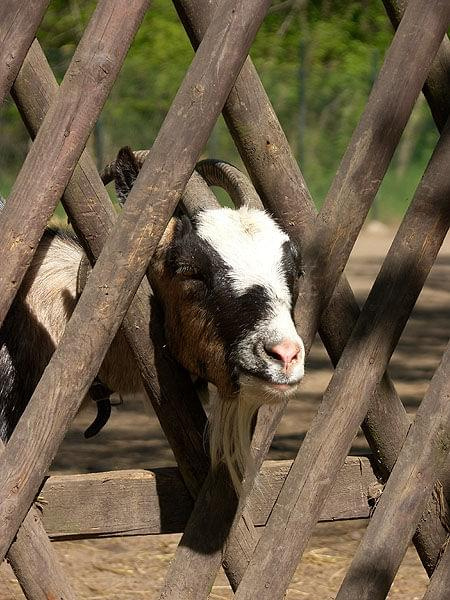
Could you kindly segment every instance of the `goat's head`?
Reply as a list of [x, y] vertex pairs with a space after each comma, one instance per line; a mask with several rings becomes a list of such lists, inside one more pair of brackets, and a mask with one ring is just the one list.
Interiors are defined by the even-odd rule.
[[[298, 257], [288, 237], [268, 214], [261, 210], [244, 206], [239, 209], [220, 208], [200, 210], [191, 218], [184, 216], [172, 218], [152, 260], [152, 285], [163, 307], [168, 348], [176, 359], [193, 374], [217, 385], [220, 401], [213, 415], [210, 435], [213, 463], [225, 459], [235, 482], [245, 459], [243, 446], [248, 446], [253, 418], [258, 407], [264, 403], [278, 401], [295, 391], [304, 373], [304, 350], [302, 341], [296, 331], [292, 316], [297, 294]], [[139, 169], [132, 153], [122, 150], [116, 163], [116, 186], [119, 197], [124, 201]]]

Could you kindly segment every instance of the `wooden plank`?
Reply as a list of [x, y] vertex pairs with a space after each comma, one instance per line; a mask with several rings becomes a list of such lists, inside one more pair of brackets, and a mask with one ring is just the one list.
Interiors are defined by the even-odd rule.
[[41, 520], [40, 510], [33, 506], [28, 512], [20, 528], [14, 541], [9, 548], [7, 558], [15, 574], [27, 600], [46, 600], [53, 599], [75, 600], [75, 595], [59, 561], [57, 550], [50, 542]]
[[77, 48], [61, 85], [61, 90], [56, 101], [48, 112], [15, 182], [8, 201], [0, 214], [0, 252], [9, 259], [0, 264], [0, 324], [2, 323], [31, 260], [45, 227], [59, 200], [68, 182], [96, 120], [117, 76], [130, 44], [148, 6], [148, 0], [138, 0], [131, 6], [118, 4], [112, 0], [100, 0]]
[[[85, 538], [179, 533], [183, 531], [193, 506], [193, 501], [176, 467], [150, 470], [132, 470], [76, 475], [50, 476], [45, 482], [39, 496], [44, 527], [52, 540]], [[371, 490], [378, 489], [379, 485], [367, 457], [348, 457], [324, 506], [319, 520], [327, 521], [369, 518]], [[267, 461], [263, 466], [257, 486], [249, 500], [248, 508], [255, 526], [264, 527], [286, 476], [293, 461]]]
[[281, 598], [304, 550], [334, 476], [345, 457], [361, 422], [367, 412], [377, 384], [383, 375], [396, 344], [444, 239], [450, 222], [448, 178], [444, 174], [450, 158], [450, 126], [445, 129], [377, 278], [324, 396], [323, 401], [286, 480], [271, 516], [236, 595], [240, 600], [254, 598], [269, 599]]
[[[443, 552], [434, 572], [431, 577], [427, 590], [422, 600], [448, 600], [448, 596], [450, 587], [450, 544], [448, 541], [443, 547]], [[443, 516], [446, 520], [447, 530], [450, 531], [449, 507], [447, 502], [447, 506], [443, 506]]]
[[1, 458], [0, 477], [0, 557], [4, 555], [26, 513], [70, 422], [95, 375], [145, 272], [149, 261], [175, 207], [236, 77], [245, 59], [254, 36], [270, 4], [269, 0], [253, 0], [243, 4], [235, 0], [221, 4], [202, 44], [191, 65], [118, 221], [117, 227], [108, 239], [95, 266], [64, 334]]
[[[445, 36], [433, 62], [432, 66], [429, 72], [423, 91], [430, 107], [435, 121], [438, 127], [441, 132], [448, 118], [448, 99], [450, 95], [450, 40]], [[384, 6], [394, 28], [397, 29], [405, 11], [408, 1], [406, 0], [383, 0]]]
[[15, 79], [47, 8], [50, 0], [31, 0], [19, 3], [15, 0], [3, 0], [0, 4], [0, 106], [8, 93]]
[[[203, 434], [206, 424], [206, 417], [189, 375], [162, 351], [165, 346], [164, 335], [154, 307], [148, 301], [150, 291], [147, 283], [144, 279], [134, 298], [123, 323], [123, 330], [137, 361], [148, 396], [174, 453], [185, 483], [193, 498], [197, 496], [209, 467], [209, 461], [204, 448]], [[116, 216], [95, 167], [94, 162], [85, 150], [64, 193], [63, 204], [90, 257], [96, 259], [113, 226]], [[36, 133], [57, 91], [57, 84], [39, 44], [34, 42], [13, 87], [13, 96], [32, 136]], [[234, 586], [234, 573], [239, 572], [241, 563], [247, 564], [247, 559], [242, 550], [252, 545], [247, 541], [251, 534], [251, 522], [247, 520], [236, 532], [237, 544], [227, 555], [226, 572]], [[198, 203], [212, 202], [215, 197], [207, 189], [191, 178], [181, 198], [193, 210]], [[151, 340], [148, 334], [151, 330]]]
[[425, 510], [435, 481], [448, 455], [450, 448], [450, 343], [419, 407], [413, 423], [369, 525], [337, 595], [335, 600], [352, 600], [356, 598], [363, 600], [382, 600], [386, 597], [422, 514]]
[[[389, 392], [391, 386], [384, 377], [375, 394], [362, 428], [374, 453], [379, 456], [381, 469], [380, 473], [385, 479], [395, 464], [398, 455], [410, 426], [410, 421], [398, 399], [393, 403], [393, 394]], [[450, 40], [445, 36], [430, 69], [423, 91], [430, 107], [437, 127], [441, 131], [449, 116], [450, 78]], [[441, 548], [447, 537], [447, 531], [440, 520], [441, 508], [435, 497], [423, 515], [413, 540], [423, 564], [430, 576], [441, 556]], [[384, 4], [393, 24], [396, 29], [407, 5], [406, 0], [383, 0]], [[444, 473], [444, 486], [450, 488], [450, 460]], [[337, 312], [336, 316], [339, 320], [341, 316], [337, 311], [335, 304], [331, 302], [325, 313]]]
[[[239, 151], [255, 186], [267, 207], [301, 247], [301, 241], [305, 238], [308, 229], [312, 229], [317, 213], [301, 173], [291, 152], [285, 136], [250, 59], [244, 65], [224, 108], [224, 116]], [[371, 411], [373, 418], [369, 420], [369, 440], [381, 467], [381, 472], [386, 476], [394, 463], [409, 426], [410, 421], [389, 379], [386, 375], [378, 387], [374, 404], [378, 410]], [[345, 280], [341, 278], [329, 306], [322, 315], [320, 333], [332, 360], [336, 365], [360, 313], [350, 288]], [[176, 8], [194, 46], [198, 46], [210, 18], [213, 7], [212, 2], [200, 2], [192, 0], [173, 0]], [[208, 512], [209, 503], [197, 503], [198, 522], [192, 521], [193, 535], [208, 537], [214, 517], [213, 511]], [[438, 533], [446, 535], [434, 512], [428, 520], [435, 525], [433, 537], [421, 556], [431, 567], [437, 558], [440, 546], [440, 539]], [[188, 570], [192, 567], [196, 550], [189, 540], [187, 530], [180, 553], [191, 554], [190, 560], [183, 563]], [[207, 568], [200, 548], [195, 570]], [[176, 564], [180, 557], [176, 556], [170, 576], [181, 570], [182, 564]], [[264, 436], [267, 432], [262, 432], [258, 444], [265, 443]], [[424, 541], [419, 534], [416, 542], [423, 545]], [[441, 70], [440, 77], [445, 80], [447, 72]], [[222, 519], [223, 526], [226, 530], [230, 526]], [[232, 536], [226, 544], [232, 544]]]

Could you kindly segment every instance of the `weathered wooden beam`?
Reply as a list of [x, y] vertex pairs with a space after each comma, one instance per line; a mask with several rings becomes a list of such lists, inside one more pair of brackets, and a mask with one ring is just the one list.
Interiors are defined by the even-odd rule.
[[414, 197], [411, 205], [399, 229], [326, 391], [319, 411], [315, 417], [282, 489], [271, 516], [236, 595], [240, 600], [254, 598], [269, 599], [281, 598], [304, 550], [334, 476], [346, 455], [359, 426], [368, 410], [374, 392], [383, 374], [447, 232], [450, 222], [450, 206], [448, 200], [450, 188], [445, 166], [450, 161], [450, 125], [444, 130]]
[[[151, 470], [134, 470], [75, 475], [52, 476], [47, 479], [39, 494], [39, 498], [44, 526], [51, 540], [175, 533], [183, 532], [193, 506], [193, 500], [176, 468], [163, 468]], [[322, 511], [320, 521], [328, 521], [370, 518], [372, 491], [380, 488], [367, 457], [348, 457], [338, 475], [336, 482]], [[248, 508], [255, 526], [264, 527], [292, 461], [267, 461], [263, 466], [258, 482], [258, 487], [249, 499]]]
[[9, 258], [0, 264], [0, 324], [2, 323], [31, 260], [46, 225], [69, 180], [94, 124], [113, 85], [131, 42], [148, 6], [148, 0], [139, 0], [131, 5], [118, 5], [112, 0], [101, 0], [98, 5], [82, 37], [62, 83], [57, 99], [48, 112], [15, 182], [8, 201], [0, 214], [0, 253]]
[[363, 600], [382, 600], [386, 597], [422, 514], [425, 510], [437, 476], [445, 461], [450, 450], [450, 343], [441, 362], [433, 377], [428, 390], [418, 410], [401, 452], [354, 558], [335, 600], [352, 600], [356, 598]]
[[0, 480], [0, 557], [4, 555], [27, 511], [64, 434], [90, 385], [145, 273], [149, 261], [164, 230], [246, 56], [254, 36], [270, 4], [269, 0], [251, 0], [244, 5], [236, 0], [230, 0], [221, 4], [199, 50], [194, 59], [118, 220], [117, 226], [105, 245], [65, 331], [64, 335], [1, 457]]
[[[423, 91], [430, 107], [435, 121], [441, 132], [448, 118], [448, 99], [450, 96], [450, 40], [445, 36], [433, 62], [432, 66], [429, 72]], [[409, 0], [383, 0], [384, 6], [394, 28], [397, 29], [404, 13]]]
[[[189, 375], [164, 352], [165, 342], [157, 311], [148, 300], [150, 296], [150, 289], [144, 279], [134, 298], [123, 323], [123, 331], [137, 360], [148, 396], [173, 451], [185, 483], [193, 498], [197, 496], [209, 467], [209, 460], [204, 447], [204, 432], [206, 425], [206, 417]], [[63, 204], [88, 254], [93, 260], [97, 258], [115, 222], [116, 214], [88, 152], [84, 151], [64, 194]], [[57, 83], [37, 40], [32, 46], [13, 87], [13, 96], [32, 137], [36, 134], [57, 91]], [[234, 586], [234, 575], [239, 569], [238, 565], [248, 560], [241, 549], [250, 546], [246, 539], [251, 536], [250, 520], [246, 519], [236, 533], [237, 545], [228, 551], [226, 572]], [[183, 193], [183, 201], [191, 211], [199, 204], [212, 203], [214, 199], [204, 182], [192, 176]]]
[[[42, 600], [52, 597], [74, 598], [74, 595], [59, 563], [55, 551], [51, 546], [40, 521], [39, 513], [35, 509], [31, 509], [24, 521], [22, 526], [8, 554], [8, 558], [27, 598], [35, 600]], [[14, 80], [31, 43], [49, 1], [41, 2], [34, 1], [20, 4], [9, 2], [2, 3], [0, 10], [0, 31], [0, 62], [5, 67], [0, 70], [0, 99], [2, 100]]]
[[[255, 186], [265, 205], [301, 247], [308, 230], [312, 231], [317, 213], [303, 178], [273, 109], [250, 59], [247, 59], [224, 107], [224, 116], [239, 151]], [[385, 376], [378, 387], [374, 400], [373, 417], [370, 422], [372, 437], [370, 442], [385, 476], [394, 464], [410, 423], [403, 406], [387, 376]], [[359, 308], [347, 283], [343, 277], [336, 288], [329, 306], [323, 313], [320, 325], [320, 333], [332, 360], [336, 364], [344, 348], [359, 314]], [[192, 0], [173, 0], [194, 47], [198, 46], [211, 16], [213, 5], [209, 2], [199, 2]], [[189, 541], [189, 527], [182, 545], [177, 551], [171, 575], [178, 574], [182, 580], [181, 568], [191, 569], [196, 551], [198, 560], [194, 570], [208, 568], [201, 550]], [[211, 497], [206, 496], [205, 501], [197, 503], [193, 518], [197, 512], [200, 525], [193, 519], [192, 528], [194, 537], [208, 537], [214, 515], [211, 505]], [[445, 534], [434, 512], [430, 520], [436, 527], [434, 536], [422, 555], [422, 559], [433, 566], [438, 555], [441, 541], [437, 533]], [[257, 444], [265, 443], [263, 431]], [[424, 541], [419, 536], [416, 541], [421, 545]], [[445, 71], [440, 73], [441, 79], [447, 76]], [[229, 526], [222, 520], [224, 530]], [[366, 160], [370, 161], [371, 157], [366, 155]], [[192, 598], [196, 597], [193, 590]]]
[[[380, 462], [380, 473], [385, 479], [393, 467], [410, 426], [410, 420], [400, 402], [393, 402], [393, 394], [383, 394], [383, 388], [389, 391], [390, 385], [381, 383], [374, 395], [369, 411], [362, 427], [370, 446]], [[441, 131], [449, 116], [450, 78], [450, 42], [445, 35], [433, 62], [423, 89], [437, 127]], [[442, 547], [447, 537], [447, 531], [441, 520], [441, 507], [436, 495], [433, 503], [429, 503], [428, 510], [423, 515], [413, 540], [423, 564], [428, 574], [432, 574], [442, 552]], [[396, 29], [404, 12], [407, 2], [403, 0], [384, 0], [384, 4]], [[337, 319], [341, 316], [332, 300], [327, 308], [326, 313], [336, 312]], [[445, 486], [450, 482], [450, 461], [447, 470], [443, 472]], [[391, 14], [395, 8], [396, 15]]]
[[[423, 600], [447, 600], [450, 587], [450, 543], [447, 541], [442, 555], [432, 575]], [[443, 513], [446, 520], [448, 529], [450, 529], [450, 526], [448, 510], [448, 503], [446, 508], [445, 505]]]
[[49, 0], [31, 0], [19, 3], [15, 0], [3, 0], [0, 4], [0, 105], [2, 104], [12, 85], [26, 55], [49, 3]]
[[15, 539], [9, 549], [7, 557], [27, 600], [48, 600], [52, 598], [68, 600], [75, 600], [75, 595], [59, 561], [57, 549], [52, 546], [42, 523], [40, 511], [34, 505], [28, 512], [22, 523]]

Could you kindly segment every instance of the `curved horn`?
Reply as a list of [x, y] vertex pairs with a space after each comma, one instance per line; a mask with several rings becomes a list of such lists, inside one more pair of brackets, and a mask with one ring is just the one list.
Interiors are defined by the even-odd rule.
[[[206, 183], [202, 176], [194, 171], [191, 176], [186, 186], [181, 198], [182, 209], [189, 217], [193, 217], [199, 210], [206, 208], [217, 208], [220, 206], [215, 196]], [[116, 161], [112, 161], [102, 170], [101, 175], [102, 182], [106, 185], [115, 179], [116, 171]], [[133, 154], [139, 166], [141, 168], [150, 150], [142, 150], [140, 151], [134, 151]]]
[[[212, 159], [206, 159], [197, 163], [196, 168], [188, 182], [182, 196], [181, 201], [187, 214], [191, 217], [202, 208], [216, 208], [220, 205], [208, 186], [215, 185], [223, 188], [228, 193], [236, 207], [246, 205], [258, 208], [263, 208], [261, 200], [249, 179], [244, 174], [231, 164], [224, 161]], [[114, 180], [116, 171], [116, 161], [113, 161], [104, 168], [101, 174], [101, 179], [105, 185]], [[141, 167], [149, 153], [149, 150], [133, 151], [134, 156]]]
[[212, 159], [206, 159], [196, 164], [196, 169], [209, 185], [214, 185], [219, 186], [226, 190], [236, 207], [246, 205], [256, 208], [263, 209], [262, 203], [256, 191], [248, 177], [231, 164], [224, 161]]

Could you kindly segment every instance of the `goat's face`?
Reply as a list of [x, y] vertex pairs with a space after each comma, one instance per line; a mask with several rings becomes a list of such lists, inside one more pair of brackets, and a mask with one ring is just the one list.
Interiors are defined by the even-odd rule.
[[191, 222], [187, 217], [172, 220], [159, 246], [153, 262], [153, 284], [164, 309], [167, 343], [174, 357], [191, 372], [214, 383], [223, 395], [229, 396], [256, 386], [267, 402], [276, 400], [295, 389], [304, 372], [304, 353], [303, 344], [295, 329], [292, 313], [296, 297], [297, 268], [293, 249], [288, 237], [264, 211], [244, 207], [238, 210], [222, 208], [202, 210]]
[[[193, 374], [208, 380], [217, 386], [222, 397], [231, 397], [246, 389], [255, 388], [262, 401], [276, 400], [295, 389], [304, 372], [304, 348], [295, 328], [292, 315], [297, 293], [298, 270], [295, 252], [287, 236], [266, 212], [244, 207], [237, 210], [222, 208], [201, 210], [191, 221], [186, 217], [173, 217], [158, 246], [151, 265], [152, 285], [164, 309], [165, 331], [168, 347], [175, 358]], [[131, 151], [125, 148], [120, 151], [116, 163], [116, 188], [119, 198], [124, 202], [139, 172], [139, 167]]]

